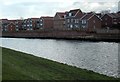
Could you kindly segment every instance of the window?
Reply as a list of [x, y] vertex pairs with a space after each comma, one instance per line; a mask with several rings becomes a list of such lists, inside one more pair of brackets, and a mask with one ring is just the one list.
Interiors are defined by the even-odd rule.
[[82, 28], [85, 28], [85, 26], [82, 26]]
[[37, 23], [40, 23], [38, 20]]
[[70, 25], [70, 28], [73, 28], [73, 25]]
[[70, 21], [68, 18], [67, 20], [68, 24]]
[[4, 30], [7, 31], [7, 29]]
[[16, 31], [19, 31], [19, 29], [16, 29]]
[[43, 21], [41, 18], [40, 21]]
[[72, 13], [69, 13], [69, 16], [72, 16]]
[[31, 27], [30, 30], [33, 30]]
[[15, 26], [18, 27], [18, 25]]
[[42, 24], [41, 22], [40, 26], [44, 25]]
[[29, 27], [29, 24], [27, 24], [27, 27]]
[[18, 24], [18, 21], [14, 22], [17, 24]]
[[74, 23], [76, 23], [77, 19], [74, 19]]
[[79, 19], [76, 19], [76, 23], [79, 23]]
[[67, 27], [69, 28], [70, 25], [68, 23]]
[[112, 22], [115, 24], [117, 24], [117, 22]]
[[75, 25], [76, 28], [78, 28], [78, 25]]
[[26, 20], [23, 22], [26, 23]]
[[71, 21], [72, 23], [74, 19], [71, 19]]
[[86, 20], [82, 20], [82, 24], [86, 24]]
[[79, 19], [75, 19], [75, 23], [79, 23]]
[[32, 24], [29, 25], [32, 27]]
[[66, 15], [64, 15], [64, 18], [66, 18]]

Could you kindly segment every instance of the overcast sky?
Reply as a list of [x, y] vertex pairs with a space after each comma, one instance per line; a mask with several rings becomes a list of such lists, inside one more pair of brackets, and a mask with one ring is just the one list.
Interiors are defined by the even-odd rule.
[[15, 19], [19, 19], [20, 17], [27, 18], [34, 17], [38, 17], [38, 18], [42, 16], [54, 16], [56, 12], [62, 12], [69, 11], [71, 9], [78, 9], [78, 8], [82, 10], [84, 12], [88, 12], [92, 11], [99, 12], [102, 10], [111, 10], [109, 11], [114, 12], [118, 11], [118, 1], [120, 0], [0, 0], [0, 19], [2, 18]]

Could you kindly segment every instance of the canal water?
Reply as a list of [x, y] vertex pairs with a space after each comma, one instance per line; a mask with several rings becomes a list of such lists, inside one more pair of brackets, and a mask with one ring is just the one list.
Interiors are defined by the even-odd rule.
[[62, 40], [44, 39], [31, 39], [13, 38], [0, 38], [1, 41], [2, 39], [2, 44], [0, 44], [0, 46], [12, 49], [23, 52], [31, 54], [33, 54], [36, 56], [41, 57], [55, 61], [63, 63], [74, 66], [85, 69], [90, 70], [97, 72], [101, 74], [104, 74], [109, 76], [118, 77], [118, 71], [120, 71], [118, 68], [119, 67], [118, 56], [118, 47], [119, 49], [118, 43], [110, 42], [112, 43], [106, 42], [89, 42], [73, 40]]

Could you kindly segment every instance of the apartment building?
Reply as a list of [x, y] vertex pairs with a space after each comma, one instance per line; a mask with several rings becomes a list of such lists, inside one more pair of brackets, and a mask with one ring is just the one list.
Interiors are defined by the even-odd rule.
[[66, 12], [66, 17], [65, 22], [66, 24], [66, 28], [77, 29], [75, 28], [80, 28], [79, 20], [80, 21], [79, 19], [85, 14], [79, 9], [75, 9], [73, 10], [68, 11], [70, 12]]
[[40, 23], [38, 23], [41, 29], [52, 29], [53, 27], [53, 17], [46, 16], [42, 17], [44, 16], [40, 17], [39, 22]]
[[114, 27], [115, 26], [120, 25], [120, 15], [117, 13], [107, 13], [109, 14], [105, 14], [102, 18], [102, 27], [106, 29], [110, 29]]
[[54, 17], [54, 29], [64, 29], [65, 27], [65, 17], [66, 19], [65, 15], [66, 17], [65, 12], [57, 12]]
[[37, 21], [40, 19], [38, 18], [27, 18], [29, 19], [24, 19], [23, 22], [22, 26], [22, 30], [34, 30], [38, 28], [36, 28], [37, 24]]
[[82, 29], [86, 29], [88, 31], [94, 31], [98, 29], [101, 29], [101, 25], [102, 19], [99, 17], [94, 13], [87, 13], [82, 17], [80, 19], [80, 26]]

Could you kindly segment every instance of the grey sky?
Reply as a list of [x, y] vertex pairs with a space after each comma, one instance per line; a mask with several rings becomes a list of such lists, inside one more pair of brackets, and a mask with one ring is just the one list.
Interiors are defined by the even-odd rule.
[[118, 9], [118, 1], [120, 0], [100, 0], [102, 1], [96, 0], [83, 0], [85, 1], [81, 0], [58, 0], [60, 1], [54, 0], [43, 0], [45, 1], [41, 0], [0, 0], [0, 19], [2, 18], [15, 19], [19, 19], [20, 17], [27, 18], [33, 17], [48, 16], [54, 16], [56, 12], [60, 12], [69, 11], [70, 9], [74, 9], [79, 8], [84, 12], [94, 11], [96, 12], [100, 12], [102, 10], [111, 10], [111, 12], [116, 12]]

